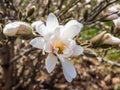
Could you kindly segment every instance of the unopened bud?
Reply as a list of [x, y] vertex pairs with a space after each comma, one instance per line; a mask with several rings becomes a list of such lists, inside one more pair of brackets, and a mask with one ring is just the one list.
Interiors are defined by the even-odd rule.
[[23, 22], [15, 21], [17, 22], [13, 22], [6, 25], [3, 30], [4, 35], [12, 37], [15, 36], [20, 37], [22, 39], [28, 39], [34, 36], [32, 29], [32, 27], [28, 24], [24, 22]]
[[28, 17], [32, 15], [36, 9], [36, 8], [37, 7], [34, 6], [30, 7], [28, 10], [27, 8], [26, 16]]
[[104, 19], [107, 20], [113, 20], [118, 18], [119, 16], [118, 15], [119, 9], [119, 5], [115, 5], [113, 6], [108, 8], [103, 14], [103, 16], [105, 16], [107, 15], [108, 16]]
[[90, 3], [92, 1], [90, 0], [85, 0], [86, 3]]
[[112, 45], [116, 46], [120, 46], [120, 39], [108, 33], [106, 33], [103, 38], [103, 40], [102, 44]]
[[93, 47], [99, 46], [100, 45], [104, 35], [105, 35], [106, 31], [104, 31], [95, 36], [90, 40]]
[[113, 20], [114, 25], [113, 34], [117, 36], [118, 35], [120, 35], [120, 17], [117, 19]]
[[113, 20], [118, 18], [119, 17], [118, 14], [113, 14], [108, 16], [104, 19], [107, 20]]

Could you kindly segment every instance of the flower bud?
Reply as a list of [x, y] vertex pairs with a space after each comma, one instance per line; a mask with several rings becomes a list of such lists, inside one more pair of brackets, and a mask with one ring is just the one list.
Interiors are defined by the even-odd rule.
[[104, 35], [106, 34], [106, 31], [102, 31], [102, 32], [92, 38], [90, 41], [93, 47], [99, 46], [100, 45]]
[[117, 19], [113, 20], [114, 26], [115, 26], [113, 32], [116, 36], [116, 34], [119, 35], [120, 35], [120, 17]]
[[103, 40], [102, 44], [112, 45], [116, 46], [120, 46], [120, 39], [108, 33], [106, 33], [103, 38]]
[[28, 17], [32, 15], [36, 9], [36, 8], [37, 7], [34, 6], [30, 7], [30, 8], [26, 10], [26, 16]]
[[90, 0], [85, 0], [86, 3], [90, 3], [92, 1]]
[[113, 14], [108, 16], [104, 19], [107, 20], [113, 20], [118, 18], [119, 17], [118, 14]]
[[120, 6], [119, 5], [115, 5], [109, 8], [104, 12], [103, 16], [110, 15], [106, 17], [105, 20], [113, 20], [118, 18], [119, 17], [118, 14]]
[[28, 24], [24, 22], [16, 21], [17, 22], [13, 22], [6, 25], [5, 26], [3, 30], [4, 35], [11, 37], [16, 36], [22, 39], [28, 39], [34, 36], [33, 32], [32, 31], [32, 27]]

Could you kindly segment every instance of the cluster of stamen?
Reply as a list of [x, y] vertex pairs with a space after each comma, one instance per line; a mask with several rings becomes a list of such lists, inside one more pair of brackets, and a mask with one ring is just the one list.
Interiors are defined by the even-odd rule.
[[63, 50], [65, 49], [65, 44], [60, 41], [61, 40], [56, 40], [55, 43], [55, 50], [56, 50], [58, 54], [63, 54]]

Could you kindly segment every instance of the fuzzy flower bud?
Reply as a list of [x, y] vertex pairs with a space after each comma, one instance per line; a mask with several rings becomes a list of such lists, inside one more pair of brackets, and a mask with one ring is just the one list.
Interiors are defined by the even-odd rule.
[[28, 39], [34, 36], [33, 32], [32, 31], [32, 27], [28, 24], [24, 22], [16, 21], [17, 22], [13, 22], [6, 25], [5, 26], [3, 30], [3, 33], [7, 36], [11, 37], [16, 36], [21, 38], [22, 39]]
[[111, 45], [120, 46], [120, 39], [108, 33], [106, 33], [103, 38], [103, 43], [101, 44], [106, 44]]
[[119, 17], [118, 14], [120, 7], [120, 5], [115, 5], [113, 6], [109, 8], [108, 8], [106, 12], [104, 12], [104, 15], [110, 15], [106, 17], [105, 20], [113, 20], [118, 18]]
[[120, 31], [120, 17], [117, 19], [113, 20], [114, 25], [115, 23], [115, 28], [119, 29]]

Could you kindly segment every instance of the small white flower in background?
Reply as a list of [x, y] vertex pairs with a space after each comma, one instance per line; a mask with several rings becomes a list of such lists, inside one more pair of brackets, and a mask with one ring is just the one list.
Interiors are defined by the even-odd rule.
[[[14, 21], [16, 22], [9, 23], [6, 25], [5, 26], [3, 30], [4, 35], [12, 37], [15, 36], [19, 36], [24, 38], [26, 38], [24, 37], [28, 38], [33, 36], [32, 27], [28, 24], [24, 22], [18, 21]], [[27, 37], [27, 36], [28, 36], [29, 37]]]
[[120, 17], [117, 19], [113, 20], [114, 25], [115, 23], [115, 28], [119, 29], [120, 31]]
[[87, 4], [88, 3], [92, 1], [91, 0], [85, 0]]
[[120, 35], [120, 17], [117, 19], [113, 20], [114, 26], [113, 33], [116, 35]]
[[120, 5], [119, 4], [115, 4], [117, 5], [114, 5], [108, 8], [109, 13], [118, 12], [119, 12], [120, 8]]
[[64, 75], [67, 81], [70, 82], [76, 77], [76, 71], [72, 63], [70, 62], [69, 57], [71, 56], [75, 56], [79, 55], [83, 53], [83, 48], [80, 46], [75, 44], [77, 43], [72, 39], [80, 32], [80, 31], [83, 25], [75, 20], [72, 20], [68, 22], [65, 26], [60, 26], [57, 19], [55, 15], [51, 13], [48, 17], [46, 23], [46, 27], [42, 22], [41, 25], [37, 24], [36, 28], [37, 32], [43, 36], [44, 37], [38, 37], [32, 40], [31, 40], [30, 44], [35, 47], [43, 50], [48, 53], [49, 53], [45, 61], [45, 65], [48, 72], [51, 73], [53, 70], [55, 66], [59, 59], [62, 65]]
[[120, 39], [108, 33], [106, 33], [103, 38], [104, 42], [103, 40], [103, 44], [113, 45], [118, 46], [120, 46]]
[[[105, 18], [108, 20], [113, 20], [118, 18], [119, 17], [117, 13], [114, 12], [119, 12], [120, 8], [120, 5], [115, 5], [113, 6], [108, 8], [108, 10], [106, 11], [109, 16]], [[116, 14], [113, 14], [114, 13]], [[111, 14], [111, 15], [110, 16], [110, 14]]]

